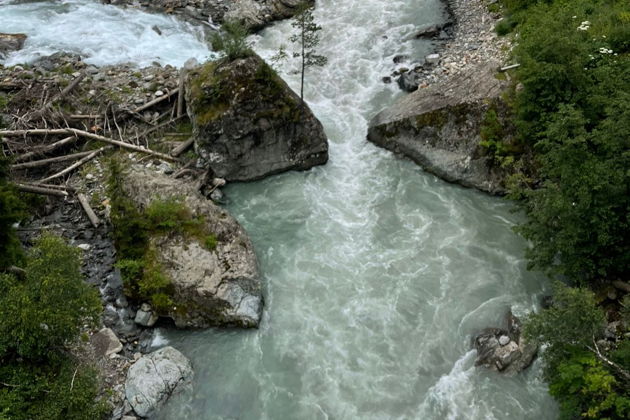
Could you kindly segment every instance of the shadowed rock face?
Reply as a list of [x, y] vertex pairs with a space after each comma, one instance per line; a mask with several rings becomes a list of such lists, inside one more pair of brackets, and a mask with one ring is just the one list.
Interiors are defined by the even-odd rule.
[[187, 76], [186, 96], [189, 115], [193, 124], [195, 149], [207, 166], [213, 170], [215, 175], [230, 181], [252, 181], [274, 174], [290, 170], [305, 170], [324, 163], [328, 160], [328, 143], [322, 126], [309, 109], [278, 75], [257, 54], [249, 57], [228, 62], [210, 62], [191, 70]]
[[245, 231], [229, 213], [201, 196], [193, 185], [143, 168], [132, 168], [126, 175], [124, 185], [125, 192], [139, 209], [144, 209], [157, 199], [165, 200], [171, 198], [181, 199], [193, 217], [202, 217], [209, 231], [215, 235], [217, 242], [213, 250], [207, 249], [195, 238], [177, 234], [155, 236], [150, 239], [150, 245], [156, 252], [156, 257], [173, 287], [171, 297], [175, 305], [166, 312], [159, 315], [171, 317], [178, 327], [200, 328], [219, 325], [234, 325], [244, 327], [258, 327], [263, 306], [259, 271], [252, 244]]
[[503, 184], [504, 172], [492, 164], [491, 158], [484, 156], [480, 146], [481, 138], [480, 134], [482, 122], [486, 113], [491, 106], [499, 109], [504, 108], [500, 96], [505, 84], [494, 76], [499, 63], [490, 62], [425, 89], [418, 90], [404, 97], [392, 106], [378, 114], [371, 122], [368, 133], [368, 140], [379, 146], [404, 155], [412, 159], [426, 170], [447, 181], [474, 188], [494, 194], [505, 194], [505, 188]]

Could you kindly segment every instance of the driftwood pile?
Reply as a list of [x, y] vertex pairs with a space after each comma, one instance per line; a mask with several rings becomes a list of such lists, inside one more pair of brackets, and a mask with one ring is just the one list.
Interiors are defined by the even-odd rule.
[[[13, 115], [12, 130], [0, 130], [0, 153], [11, 157], [13, 162], [11, 169], [12, 179], [18, 189], [25, 192], [62, 197], [75, 196], [93, 225], [98, 226], [100, 221], [86, 197], [65, 183], [57, 183], [88, 162], [110, 149], [119, 148], [141, 153], [171, 162], [178, 162], [178, 157], [192, 145], [192, 138], [179, 144], [168, 154], [149, 149], [149, 135], [173, 125], [185, 117], [184, 111], [183, 76], [178, 87], [169, 92], [133, 109], [119, 109], [115, 104], [105, 103], [103, 112], [87, 114], [67, 114], [56, 104], [71, 94], [85, 78], [85, 73], [81, 73], [64, 88], [49, 98], [43, 94], [37, 106], [32, 106], [33, 97], [29, 98], [30, 106], [24, 111], [20, 109]], [[158, 108], [163, 111], [158, 117], [150, 120], [140, 114], [152, 108]], [[134, 126], [134, 134], [129, 136], [127, 128]], [[143, 126], [150, 126], [139, 134], [138, 127]], [[82, 142], [83, 151], [75, 151]], [[17, 85], [8, 87], [15, 90], [21, 86]], [[59, 164], [68, 164], [59, 170]], [[177, 96], [177, 101], [170, 100]], [[42, 90], [48, 93], [46, 87]]]

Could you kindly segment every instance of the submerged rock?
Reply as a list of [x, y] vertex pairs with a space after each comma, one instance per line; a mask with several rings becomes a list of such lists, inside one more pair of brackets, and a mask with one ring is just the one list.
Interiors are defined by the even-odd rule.
[[229, 181], [249, 181], [289, 170], [304, 170], [327, 162], [328, 156], [328, 143], [322, 126], [311, 111], [277, 74], [257, 55], [228, 62], [209, 62], [190, 71], [187, 78], [186, 95], [189, 115], [193, 124], [194, 145], [197, 152], [216, 175]]
[[134, 411], [140, 416], [147, 417], [156, 412], [179, 387], [191, 381], [193, 372], [190, 362], [182, 353], [172, 347], [168, 346], [143, 356], [129, 368], [126, 384], [125, 394]]
[[[197, 238], [181, 234], [158, 235], [150, 238], [150, 245], [163, 272], [170, 282], [169, 297], [173, 302], [173, 306], [159, 312], [161, 316], [171, 317], [177, 326], [197, 328], [220, 325], [233, 325], [245, 327], [258, 327], [263, 304], [262, 299], [260, 277], [253, 247], [245, 231], [231, 215], [199, 194], [194, 185], [139, 167], [134, 167], [126, 175], [124, 185], [125, 192], [139, 209], [146, 209], [154, 200], [178, 199], [185, 205], [193, 218], [200, 218], [213, 236], [211, 247]], [[150, 308], [141, 308], [138, 315], [145, 309], [151, 314]]]
[[511, 375], [518, 373], [527, 368], [532, 362], [538, 350], [537, 346], [526, 341], [520, 334], [520, 320], [509, 311], [506, 317], [506, 328], [486, 328], [474, 337], [473, 344], [478, 353], [475, 366], [483, 366], [489, 369]]
[[22, 48], [28, 36], [24, 34], [18, 34], [0, 33], [0, 59], [4, 59], [11, 52], [19, 50]]
[[409, 157], [426, 170], [448, 181], [471, 187], [494, 194], [505, 194], [505, 188], [503, 184], [504, 172], [498, 165], [494, 165], [492, 159], [485, 155], [481, 146], [481, 126], [487, 111], [493, 106], [500, 110], [505, 108], [500, 96], [506, 84], [494, 76], [499, 63], [489, 61], [475, 69], [460, 74], [448, 80], [414, 92], [402, 98], [393, 105], [375, 116], [370, 123], [367, 139], [377, 145]]

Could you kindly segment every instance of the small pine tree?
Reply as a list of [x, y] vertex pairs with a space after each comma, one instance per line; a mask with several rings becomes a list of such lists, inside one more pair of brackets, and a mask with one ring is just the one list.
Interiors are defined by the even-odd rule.
[[[304, 102], [304, 88], [305, 72], [307, 68], [316, 66], [320, 67], [325, 65], [328, 61], [327, 57], [317, 54], [316, 48], [319, 44], [320, 40], [319, 33], [322, 27], [314, 22], [313, 11], [313, 6], [303, 3], [300, 7], [295, 19], [291, 25], [299, 31], [290, 37], [291, 42], [298, 45], [301, 51], [292, 53], [294, 58], [301, 58], [301, 70], [300, 99]], [[281, 48], [280, 55], [284, 49]]]

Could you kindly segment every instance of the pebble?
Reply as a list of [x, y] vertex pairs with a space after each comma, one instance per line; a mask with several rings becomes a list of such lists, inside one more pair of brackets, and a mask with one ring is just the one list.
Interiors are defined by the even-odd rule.
[[510, 338], [508, 336], [504, 335], [501, 335], [499, 339], [499, 343], [501, 346], [505, 346], [506, 345], [510, 342]]
[[164, 95], [164, 92], [162, 90], [158, 90], [153, 94], [157, 97], [160, 97]]
[[91, 245], [86, 243], [82, 243], [84, 244], [79, 244], [77, 247], [82, 250], [85, 251], [87, 251], [91, 249]]

